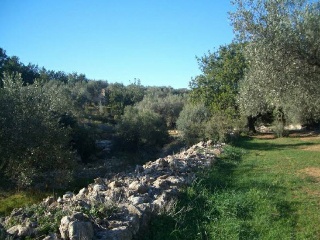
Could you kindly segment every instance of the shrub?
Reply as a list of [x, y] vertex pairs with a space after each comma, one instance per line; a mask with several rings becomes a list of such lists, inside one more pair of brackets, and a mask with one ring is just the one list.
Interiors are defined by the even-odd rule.
[[162, 116], [166, 123], [167, 127], [172, 129], [176, 126], [176, 122], [179, 116], [179, 115], [183, 108], [185, 101], [186, 100], [184, 96], [180, 95], [169, 94], [167, 95], [162, 96], [160, 91], [160, 93], [156, 94], [150, 94], [145, 96], [142, 101], [137, 104], [137, 107], [142, 110], [149, 110], [153, 111], [161, 116]]
[[[68, 182], [71, 176], [68, 174], [74, 165], [74, 153], [70, 149], [70, 128], [60, 122], [62, 116], [71, 108], [71, 104], [63, 88], [55, 85], [41, 85], [36, 82], [32, 85], [25, 87], [19, 74], [12, 76], [5, 75], [3, 79], [4, 88], [0, 89], [0, 166], [3, 172], [20, 188], [35, 186], [40, 181], [43, 186], [50, 183], [56, 184], [56, 179], [59, 183]], [[52, 171], [62, 172], [53, 178], [44, 177], [39, 180], [39, 176], [43, 176]]]
[[225, 115], [220, 112], [221, 113], [215, 113], [205, 125], [205, 134], [206, 138], [213, 140], [215, 142], [226, 142], [236, 135], [235, 130], [237, 124], [236, 120], [231, 119], [226, 115]]
[[204, 138], [205, 138], [205, 134], [206, 122], [209, 120], [210, 116], [208, 109], [202, 104], [192, 105], [194, 104], [187, 104], [183, 109], [181, 112], [177, 121], [177, 128], [181, 133], [181, 135], [184, 141], [189, 145], [193, 144]]
[[117, 145], [124, 150], [131, 150], [129, 151], [145, 149], [149, 147], [160, 147], [164, 145], [168, 139], [168, 134], [165, 123], [161, 117], [157, 114], [149, 110], [140, 110], [134, 107], [129, 106], [125, 108], [124, 114], [119, 122], [116, 127], [116, 131]]
[[87, 127], [77, 125], [77, 126], [73, 128], [72, 135], [72, 139], [73, 147], [77, 152], [80, 156], [82, 162], [87, 163], [91, 161], [90, 157], [95, 153], [97, 149], [96, 148], [94, 135], [93, 131], [89, 131], [91, 130], [86, 128]]

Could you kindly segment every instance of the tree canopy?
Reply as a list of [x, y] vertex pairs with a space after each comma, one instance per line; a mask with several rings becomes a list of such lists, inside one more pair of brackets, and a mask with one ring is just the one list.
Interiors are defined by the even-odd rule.
[[320, 90], [319, 86], [320, 80], [320, 3], [303, 0], [235, 0], [234, 3], [238, 8], [231, 16], [238, 40], [247, 44], [244, 53], [249, 65], [244, 78], [240, 85], [240, 105], [243, 112], [247, 115], [256, 115], [260, 113], [271, 109], [278, 113], [282, 113], [287, 120], [304, 122], [310, 119], [316, 120], [320, 118]]
[[223, 114], [233, 118], [237, 115], [238, 111], [237, 97], [238, 93], [238, 86], [239, 80], [243, 77], [246, 64], [242, 51], [243, 47], [242, 44], [233, 43], [228, 45], [220, 47], [216, 52], [212, 53], [210, 51], [202, 57], [197, 58], [200, 70], [203, 72], [190, 81], [190, 86], [192, 90], [191, 95], [191, 100], [198, 103], [202, 102], [213, 112], [223, 112]]

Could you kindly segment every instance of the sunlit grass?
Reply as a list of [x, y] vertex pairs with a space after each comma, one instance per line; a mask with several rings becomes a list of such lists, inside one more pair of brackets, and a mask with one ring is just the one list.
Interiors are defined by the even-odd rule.
[[[150, 232], [145, 239], [320, 239], [320, 191], [319, 187], [320, 181], [320, 154], [317, 147], [320, 143], [320, 137], [316, 138], [297, 138], [257, 139], [243, 138], [235, 145], [239, 148], [230, 147], [212, 169], [181, 194], [175, 211], [166, 215], [162, 215], [153, 219]], [[238, 157], [244, 150], [246, 152], [240, 162]]]
[[45, 198], [47, 193], [25, 191], [13, 192], [9, 192], [1, 191], [0, 194], [0, 216], [8, 215], [14, 208], [18, 208], [33, 204], [38, 202]]
[[67, 191], [78, 192], [79, 190], [93, 181], [92, 179], [83, 178], [75, 180], [67, 189], [61, 189], [55, 190], [55, 189], [43, 191], [39, 190], [22, 190], [24, 191], [11, 190], [11, 191], [0, 189], [0, 217], [8, 215], [12, 212], [13, 209], [28, 206], [35, 203], [39, 203], [45, 198], [49, 196], [53, 196], [56, 198], [63, 195]]

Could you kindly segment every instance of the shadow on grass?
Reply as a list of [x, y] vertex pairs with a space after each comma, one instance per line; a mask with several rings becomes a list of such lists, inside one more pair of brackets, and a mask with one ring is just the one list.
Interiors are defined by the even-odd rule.
[[274, 139], [261, 139], [257, 141], [251, 141], [254, 139], [251, 137], [243, 137], [238, 140], [234, 142], [234, 145], [241, 148], [248, 150], [270, 151], [279, 150], [284, 150], [290, 148], [298, 148], [304, 146], [308, 146], [317, 145], [317, 143], [305, 142], [298, 142], [285, 144], [281, 143], [276, 143], [275, 144]]

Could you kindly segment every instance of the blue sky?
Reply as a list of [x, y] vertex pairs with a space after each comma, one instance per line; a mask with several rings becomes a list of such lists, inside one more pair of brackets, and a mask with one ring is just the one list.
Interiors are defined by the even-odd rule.
[[51, 70], [60, 70], [69, 73], [73, 72], [84, 73], [90, 79], [103, 80], [127, 84], [135, 78], [139, 78], [144, 86], [171, 86], [175, 88], [186, 88], [191, 78], [200, 73], [195, 56], [201, 56], [209, 50], [214, 51], [220, 46], [231, 43], [233, 38], [233, 33], [227, 13], [233, 8], [228, 0], [128, 0], [13, 0], [2, 0], [0, 11], [0, 47], [4, 48], [9, 56], [15, 55], [19, 57], [21, 62], [37, 64]]

